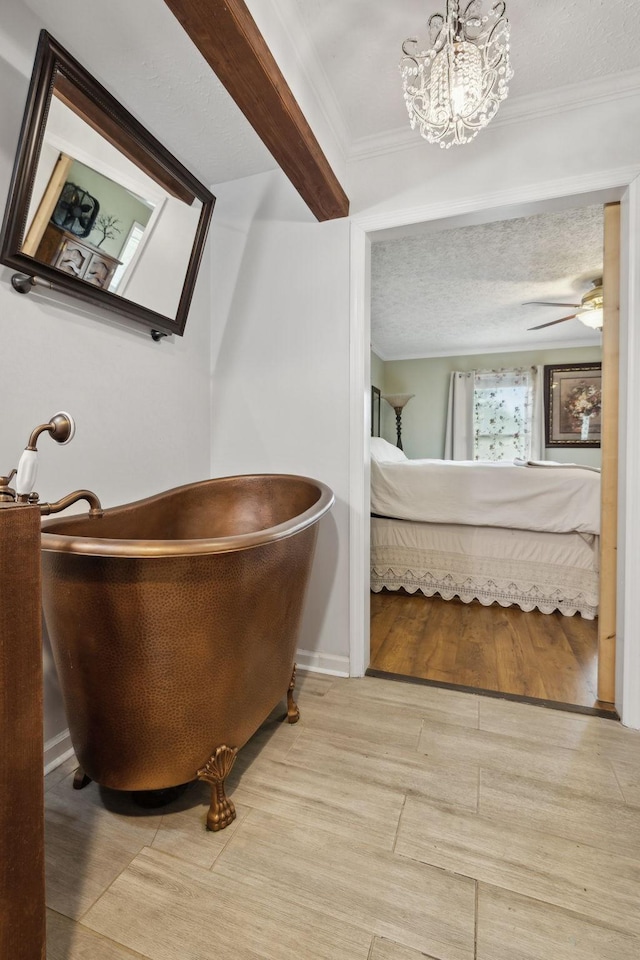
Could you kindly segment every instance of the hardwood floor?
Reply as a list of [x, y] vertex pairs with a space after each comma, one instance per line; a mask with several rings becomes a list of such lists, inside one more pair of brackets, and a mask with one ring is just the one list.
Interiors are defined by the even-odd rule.
[[504, 608], [496, 604], [489, 606], [415, 594], [383, 591], [371, 594], [371, 668], [385, 672], [478, 689], [592, 708], [611, 710], [611, 706], [597, 701], [597, 621], [584, 620], [580, 616], [566, 617], [559, 613], [543, 614], [538, 611], [525, 612], [514, 606]]
[[640, 734], [609, 720], [432, 687], [369, 678], [351, 679], [299, 673], [300, 720], [295, 726], [269, 720], [240, 752], [227, 786], [239, 817], [228, 829], [214, 834], [204, 831], [210, 791], [200, 782], [166, 808], [148, 812], [134, 806], [128, 797], [90, 785], [80, 792], [72, 790], [73, 759], [47, 777], [48, 960], [422, 960], [638, 960], [640, 946]]

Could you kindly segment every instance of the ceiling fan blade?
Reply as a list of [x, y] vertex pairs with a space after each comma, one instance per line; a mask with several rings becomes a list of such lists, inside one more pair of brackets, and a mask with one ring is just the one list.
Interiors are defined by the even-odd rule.
[[567, 303], [561, 302], [539, 301], [527, 301], [522, 304], [525, 305], [539, 305], [559, 307], [571, 307], [576, 308], [582, 305], [579, 303]]
[[529, 330], [537, 330], [569, 320], [574, 318], [578, 315], [576, 314], [568, 316], [536, 326], [527, 329]]

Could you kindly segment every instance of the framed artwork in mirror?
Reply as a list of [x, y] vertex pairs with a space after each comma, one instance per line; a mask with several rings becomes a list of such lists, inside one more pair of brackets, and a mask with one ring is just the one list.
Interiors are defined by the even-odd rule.
[[381, 423], [380, 422], [381, 392], [379, 388], [372, 386], [371, 389], [371, 436], [378, 437], [380, 436]]
[[545, 447], [601, 447], [601, 362], [578, 364], [548, 365], [544, 367]]
[[38, 283], [116, 312], [135, 324], [150, 328], [155, 340], [169, 333], [183, 335], [215, 200], [212, 194], [152, 134], [43, 29], [40, 34], [0, 239], [0, 262], [21, 272], [10, 280], [17, 291], [25, 294]]

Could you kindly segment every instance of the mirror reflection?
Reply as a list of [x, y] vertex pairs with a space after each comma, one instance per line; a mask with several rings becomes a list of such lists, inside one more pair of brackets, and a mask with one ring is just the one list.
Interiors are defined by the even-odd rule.
[[193, 196], [190, 204], [172, 194], [67, 106], [58, 95], [59, 77], [54, 88], [40, 153], [21, 251], [36, 260], [102, 289], [125, 297], [175, 319], [202, 205]]
[[215, 199], [210, 192], [52, 38], [42, 30], [39, 43], [0, 243], [0, 261], [26, 273], [27, 277], [12, 276], [12, 286], [23, 294], [38, 280], [80, 298], [112, 309], [157, 333], [183, 333]]

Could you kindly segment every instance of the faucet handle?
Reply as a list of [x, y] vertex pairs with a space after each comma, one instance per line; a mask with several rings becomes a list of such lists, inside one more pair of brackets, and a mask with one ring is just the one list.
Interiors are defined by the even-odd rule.
[[37, 451], [34, 449], [25, 449], [22, 454], [18, 464], [16, 480], [16, 495], [20, 497], [30, 494], [35, 485], [37, 475], [38, 461]]

